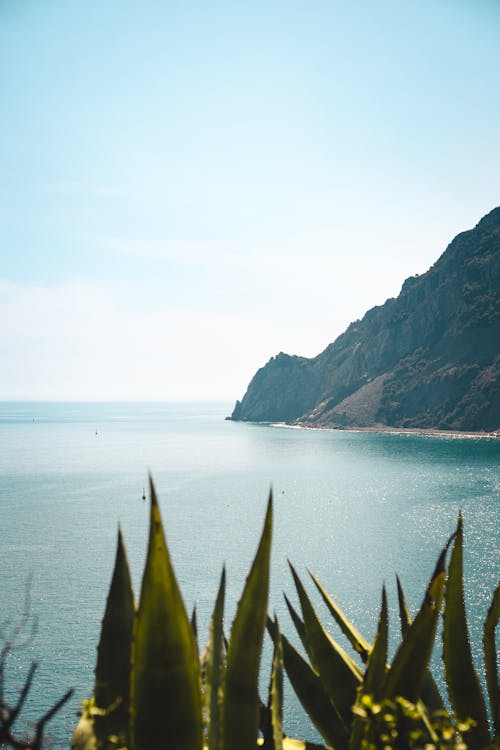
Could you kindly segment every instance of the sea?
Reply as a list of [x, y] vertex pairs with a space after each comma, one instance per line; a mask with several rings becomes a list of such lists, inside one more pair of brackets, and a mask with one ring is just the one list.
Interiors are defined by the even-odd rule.
[[[122, 527], [137, 598], [140, 590], [148, 527], [148, 478], [151, 474], [158, 494], [167, 540], [188, 612], [196, 606], [200, 642], [204, 642], [223, 564], [227, 572], [225, 627], [228, 632], [259, 539], [269, 494], [272, 490], [275, 508], [269, 612], [277, 614], [282, 629], [295, 644], [299, 641], [284, 605], [283, 593], [298, 604], [287, 561], [295, 564], [327, 629], [344, 645], [343, 638], [316, 594], [307, 571], [314, 573], [367, 639], [374, 637], [383, 583], [388, 589], [391, 619], [391, 648], [394, 653], [399, 636], [395, 574], [400, 576], [412, 613], [418, 608], [439, 553], [456, 526], [459, 510], [464, 518], [466, 602], [473, 652], [478, 672], [482, 676], [481, 629], [499, 575], [500, 525], [500, 440], [469, 437], [295, 429], [267, 424], [235, 423], [225, 420], [233, 405], [226, 403], [11, 403], [0, 403], [0, 638], [14, 643], [5, 663], [6, 696], [14, 703], [32, 661], [38, 664], [30, 694], [17, 729], [21, 735], [71, 687], [75, 695], [47, 725], [48, 747], [68, 748], [82, 700], [92, 695], [97, 642], [114, 560], [117, 528]], [[286, 685], [284, 723], [288, 735], [313, 740], [316, 736], [290, 688]], [[261, 672], [262, 696], [267, 694], [271, 648], [266, 635]], [[440, 643], [432, 661], [440, 677]]]

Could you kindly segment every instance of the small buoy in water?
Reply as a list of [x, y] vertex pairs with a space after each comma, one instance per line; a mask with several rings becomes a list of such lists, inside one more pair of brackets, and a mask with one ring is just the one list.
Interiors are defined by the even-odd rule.
[[147, 499], [146, 498], [144, 487], [143, 490], [142, 499], [143, 501]]

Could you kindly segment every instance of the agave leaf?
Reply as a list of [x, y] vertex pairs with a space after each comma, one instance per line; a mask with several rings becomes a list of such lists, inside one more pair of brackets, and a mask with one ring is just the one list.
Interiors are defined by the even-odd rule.
[[222, 720], [222, 741], [221, 745], [224, 750], [254, 750], [257, 741], [259, 705], [258, 686], [259, 668], [266, 618], [269, 583], [270, 558], [272, 529], [272, 494], [270, 494], [264, 526], [258, 549], [243, 591], [232, 627], [227, 655], [224, 685], [224, 704]]
[[487, 688], [488, 692], [495, 734], [496, 736], [500, 735], [500, 690], [498, 670], [498, 662], [495, 638], [495, 631], [500, 618], [500, 583], [494, 592], [491, 604], [484, 624], [483, 633], [483, 645]]
[[341, 609], [332, 598], [315, 576], [310, 574], [312, 579], [316, 586], [329, 610], [344, 634], [348, 639], [355, 650], [360, 656], [363, 662], [366, 663], [368, 659], [370, 649], [370, 645], [349, 620]]
[[104, 744], [110, 735], [117, 735], [123, 744], [127, 744], [129, 728], [129, 701], [131, 645], [135, 611], [134, 598], [126, 552], [121, 531], [118, 529], [117, 547], [114, 568], [101, 629], [95, 676], [94, 704], [104, 711], [100, 714], [95, 714], [94, 727], [100, 745]]
[[396, 575], [398, 597], [399, 613], [401, 632], [403, 638], [406, 636], [411, 625], [412, 621], [400, 579], [398, 575]]
[[361, 672], [358, 666], [330, 636], [324, 629], [319, 620], [300, 580], [292, 565], [290, 565], [295, 584], [300, 600], [306, 631], [306, 641], [309, 656], [313, 666], [318, 673], [328, 695], [345, 725], [349, 727], [352, 721], [352, 707], [355, 701], [357, 689], [362, 680]]
[[467, 733], [467, 743], [472, 748], [482, 748], [490, 742], [486, 709], [481, 687], [474, 667], [468, 633], [464, 599], [463, 578], [463, 535], [462, 518], [459, 514], [456, 534], [451, 556], [445, 600], [443, 635], [443, 657], [446, 681], [451, 702], [458, 723], [471, 717], [476, 724]]
[[190, 623], [192, 628], [194, 638], [196, 643], [198, 643], [198, 633], [197, 614], [196, 603], [193, 607]]
[[306, 640], [306, 632], [305, 628], [304, 623], [286, 595], [284, 593], [284, 598], [292, 620], [297, 632], [304, 647], [307, 651]]
[[151, 502], [149, 543], [134, 636], [132, 670], [132, 681], [131, 728], [133, 750], [148, 750], [163, 743], [168, 737], [169, 748], [177, 750], [202, 750], [202, 722], [199, 659], [191, 625], [182, 598], [167, 548], [154, 486], [150, 479]]
[[440, 555], [432, 577], [428, 585], [422, 605], [415, 619], [409, 628], [397, 651], [387, 677], [386, 686], [386, 697], [392, 698], [400, 695], [415, 703], [420, 698], [428, 665], [432, 651], [440, 611], [444, 592], [446, 546]]
[[377, 632], [372, 649], [371, 649], [365, 674], [362, 689], [364, 693], [373, 695], [376, 701], [380, 700], [383, 696], [387, 665], [388, 641], [388, 613], [387, 598], [385, 586], [383, 586], [382, 593], [382, 600]]
[[209, 637], [206, 649], [206, 658], [205, 665], [206, 673], [205, 702], [205, 710], [207, 718], [207, 738], [208, 750], [218, 750], [220, 734], [220, 695], [222, 688], [222, 680], [224, 664], [223, 653], [223, 617], [225, 593], [225, 568], [223, 568], [218, 592], [210, 624]]
[[[277, 639], [273, 637], [274, 648], [268, 690], [267, 704], [260, 699], [259, 716], [259, 735], [258, 744], [261, 743], [264, 750], [274, 750], [273, 728], [272, 711], [271, 706], [272, 702], [273, 682], [273, 669]], [[276, 626], [274, 626], [274, 632], [276, 637], [277, 631]], [[266, 616], [266, 622], [270, 622], [270, 617]]]
[[[426, 707], [432, 711], [439, 711], [444, 709], [444, 703], [439, 690], [430, 670], [427, 669], [425, 675], [421, 696], [422, 702]], [[399, 576], [396, 575], [397, 583], [399, 610], [402, 637], [405, 638], [412, 623], [412, 621], [407, 604], [403, 589]]]
[[[382, 600], [377, 631], [373, 646], [370, 651], [367, 667], [362, 684], [358, 691], [358, 702], [365, 695], [373, 696], [374, 701], [379, 701], [383, 695], [386, 672], [388, 644], [388, 611], [385, 585], [382, 590]], [[360, 716], [355, 714], [350, 736], [349, 750], [360, 750], [364, 733], [364, 723]]]
[[275, 618], [276, 631], [275, 644], [272, 665], [269, 702], [271, 717], [273, 744], [273, 750], [283, 750], [283, 729], [282, 725], [283, 705], [283, 650], [281, 636], [277, 618]]
[[[289, 680], [296, 694], [313, 725], [327, 743], [338, 750], [345, 750], [348, 745], [348, 736], [346, 728], [337, 711], [330, 701], [319, 676], [299, 653], [283, 634], [281, 634], [284, 664]], [[274, 622], [268, 617], [268, 630], [274, 641], [276, 635], [276, 627]]]

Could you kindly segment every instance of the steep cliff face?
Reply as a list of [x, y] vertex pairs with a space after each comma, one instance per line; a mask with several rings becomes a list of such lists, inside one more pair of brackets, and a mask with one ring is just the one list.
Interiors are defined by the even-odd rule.
[[263, 367], [259, 369], [253, 378], [242, 401], [237, 402], [231, 418], [235, 420], [270, 421], [278, 421], [289, 422], [313, 409], [321, 393], [320, 383], [315, 380], [311, 367], [311, 361], [306, 358], [281, 353], [274, 357]]
[[354, 323], [319, 355], [311, 359], [281, 354], [273, 358], [255, 374], [241, 402], [237, 402], [231, 418], [235, 420], [299, 422], [313, 426], [382, 426], [434, 428], [460, 430], [497, 430], [500, 426], [500, 207], [481, 220], [475, 228], [457, 236], [439, 259], [424, 275], [406, 279], [398, 297], [368, 311], [362, 319]]

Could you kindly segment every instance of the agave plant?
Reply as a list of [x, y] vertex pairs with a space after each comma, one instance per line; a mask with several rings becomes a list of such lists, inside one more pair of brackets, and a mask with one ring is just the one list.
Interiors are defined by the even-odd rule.
[[236, 611], [228, 642], [224, 639], [223, 624], [225, 574], [223, 570], [211, 620], [208, 642], [200, 658], [196, 642], [195, 617], [189, 619], [176, 578], [166, 542], [154, 485], [151, 480], [150, 533], [139, 603], [136, 609], [123, 539], [119, 532], [115, 566], [101, 630], [93, 698], [85, 703], [72, 743], [74, 750], [106, 750], [129, 747], [133, 750], [150, 750], [164, 746], [172, 750], [252, 750], [259, 746], [271, 750], [305, 750], [316, 746], [285, 737], [282, 726], [282, 683], [283, 663], [280, 638], [276, 642], [267, 706], [261, 703], [258, 690], [259, 669], [267, 612], [272, 525], [272, 499], [270, 495], [261, 538]]
[[[210, 624], [208, 643], [200, 657], [198, 650], [195, 611], [189, 620], [167, 547], [154, 486], [151, 481], [150, 533], [139, 604], [136, 608], [123, 539], [119, 531], [116, 559], [99, 642], [94, 697], [86, 702], [73, 739], [74, 750], [109, 750], [113, 749], [152, 750], [161, 744], [177, 750], [301, 750], [323, 747], [286, 737], [282, 725], [284, 668], [309, 717], [329, 747], [338, 750], [379, 750], [438, 747], [444, 750], [465, 747], [463, 737], [472, 750], [481, 750], [494, 742], [498, 747], [500, 734], [500, 709], [495, 631], [500, 615], [500, 587], [496, 589], [484, 628], [485, 675], [494, 735], [490, 735], [485, 698], [473, 665], [464, 606], [462, 559], [463, 535], [461, 517], [455, 533], [441, 553], [417, 615], [412, 622], [399, 578], [398, 592], [402, 642], [388, 665], [388, 601], [383, 588], [378, 628], [373, 644], [366, 641], [314, 576], [314, 582], [328, 608], [364, 666], [350, 656], [324, 629], [296, 572], [292, 569], [303, 617], [286, 601], [309, 660], [305, 659], [281, 633], [276, 617], [267, 624], [275, 645], [267, 703], [259, 699], [258, 678], [267, 607], [272, 526], [272, 500], [271, 496], [258, 549], [239, 601], [228, 642], [224, 635], [225, 570], [222, 574]], [[447, 688], [454, 716], [449, 715], [428, 666], [443, 605], [443, 655]], [[449, 545], [454, 544], [447, 569], [446, 562]]]
[[[500, 745], [500, 694], [495, 636], [495, 630], [500, 617], [500, 586], [496, 589], [484, 626], [484, 664], [493, 731], [491, 735], [483, 692], [473, 664], [464, 603], [462, 554], [463, 546], [462, 518], [460, 516], [456, 531], [442, 551], [415, 619], [411, 620], [401, 584], [398, 578], [398, 592], [402, 639], [391, 664], [388, 664], [388, 612], [386, 592], [382, 589], [382, 601], [376, 636], [372, 645], [363, 637], [316, 578], [312, 578], [330, 612], [363, 664], [363, 668], [330, 636], [321, 623], [296, 571], [291, 568], [302, 612], [301, 618], [287, 599], [288, 608], [309, 660], [305, 659], [279, 631], [276, 621], [268, 620], [268, 628], [275, 642], [282, 641], [285, 668], [293, 688], [315, 727], [327, 743], [336, 750], [356, 750], [367, 748], [432, 747], [467, 746], [473, 750]], [[452, 707], [452, 717], [447, 713], [443, 699], [429, 670], [429, 663], [443, 606], [443, 659], [448, 696]], [[446, 570], [447, 550], [453, 544], [449, 565]]]

